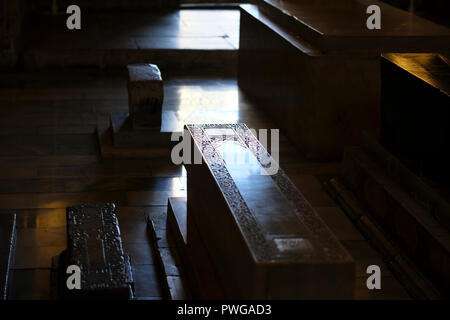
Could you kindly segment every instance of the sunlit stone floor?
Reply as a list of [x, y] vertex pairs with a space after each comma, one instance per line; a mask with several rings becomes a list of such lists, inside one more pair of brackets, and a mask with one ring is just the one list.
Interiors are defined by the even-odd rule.
[[[19, 225], [16, 254], [11, 279], [11, 299], [48, 299], [50, 295], [50, 276], [51, 258], [61, 252], [66, 245], [65, 206], [86, 202], [115, 202], [118, 206], [118, 213], [125, 249], [132, 258], [138, 299], [161, 299], [162, 295], [145, 221], [148, 215], [156, 221], [156, 228], [163, 228], [168, 196], [186, 196], [186, 179], [183, 169], [170, 163], [168, 156], [156, 155], [150, 159], [101, 159], [95, 132], [98, 119], [106, 119], [110, 112], [127, 111], [126, 79], [121, 73], [101, 72], [93, 70], [77, 71], [72, 70], [36, 73], [0, 74], [0, 213], [17, 212]], [[340, 163], [321, 163], [308, 161], [281, 135], [280, 140], [280, 162], [281, 166], [336, 235], [357, 261], [356, 296], [360, 299], [405, 299], [408, 295], [375, 251], [323, 189], [322, 181], [328, 177], [339, 175]], [[164, 125], [179, 128], [185, 122], [245, 122], [251, 128], [277, 128], [238, 88], [235, 78], [172, 78], [165, 81], [164, 113], [172, 113], [174, 120]], [[365, 268], [370, 264], [378, 264], [382, 269], [383, 290], [369, 291], [365, 286], [366, 279]]]
[[114, 13], [110, 12], [82, 12], [82, 30], [72, 31], [66, 28], [66, 15], [54, 16], [42, 14], [36, 16], [29, 36], [30, 40], [29, 49], [112, 49], [142, 50], [149, 49], [212, 49], [233, 50], [239, 48], [239, 10], [205, 10], [186, 9], [162, 14], [154, 14], [147, 12]]

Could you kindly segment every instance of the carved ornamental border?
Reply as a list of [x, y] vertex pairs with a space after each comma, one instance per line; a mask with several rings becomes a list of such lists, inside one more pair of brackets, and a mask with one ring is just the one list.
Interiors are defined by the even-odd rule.
[[345, 249], [292, 182], [280, 167], [276, 174], [270, 176], [281, 191], [291, 203], [299, 220], [310, 232], [310, 240], [314, 245], [313, 255], [297, 254], [293, 252], [280, 252], [276, 247], [273, 240], [268, 238], [244, 200], [226, 167], [225, 162], [204, 130], [211, 129], [232, 129], [236, 135], [241, 141], [236, 141], [248, 148], [260, 163], [270, 163], [274, 160], [245, 124], [189, 124], [185, 126], [193, 138], [196, 145], [199, 149], [220, 189], [234, 216], [243, 234], [257, 261], [272, 262], [293, 262], [308, 259], [320, 261], [351, 261], [352, 259]]

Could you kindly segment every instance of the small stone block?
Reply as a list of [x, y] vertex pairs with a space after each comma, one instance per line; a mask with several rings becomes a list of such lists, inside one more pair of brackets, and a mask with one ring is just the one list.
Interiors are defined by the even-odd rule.
[[126, 299], [132, 298], [132, 287], [133, 283], [129, 258], [124, 252], [118, 222], [115, 211], [115, 205], [111, 203], [96, 205], [80, 205], [67, 208], [67, 254], [66, 265], [78, 265], [81, 270], [81, 290], [67, 290], [67, 297], [76, 298]]
[[127, 66], [128, 70], [128, 83], [129, 109], [132, 120], [133, 127], [140, 128], [159, 128], [161, 125], [161, 117], [164, 91], [163, 93], [163, 83], [160, 70], [156, 65], [150, 64], [135, 64]]

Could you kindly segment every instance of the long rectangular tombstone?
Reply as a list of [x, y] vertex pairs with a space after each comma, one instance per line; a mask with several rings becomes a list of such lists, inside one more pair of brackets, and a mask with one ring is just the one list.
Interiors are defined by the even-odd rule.
[[281, 169], [271, 170], [278, 166], [245, 124], [232, 124], [208, 125], [186, 125], [186, 134], [196, 155], [201, 156], [201, 164], [186, 164], [187, 174], [187, 244], [193, 252], [196, 245], [189, 240], [198, 232], [204, 244], [227, 297], [231, 299], [331, 299], [352, 298], [354, 289], [354, 263], [352, 258]]
[[129, 258], [124, 252], [117, 219], [115, 205], [110, 203], [95, 205], [80, 205], [67, 208], [67, 248], [64, 267], [73, 266], [79, 266], [81, 273], [81, 288], [65, 291], [65, 298], [129, 299], [133, 297], [132, 290], [133, 282]]
[[[240, 35], [238, 70], [238, 82], [241, 89], [258, 103], [290, 140], [310, 159], [341, 159], [345, 147], [359, 144], [362, 132], [380, 130], [380, 100], [381, 94], [380, 55], [384, 52], [447, 52], [450, 48], [450, 33], [449, 29], [377, 1], [353, 0], [335, 1], [331, 0], [288, 1], [267, 0], [259, 2], [260, 6], [241, 4]], [[366, 25], [367, 17], [366, 10], [369, 5], [379, 5], [381, 9], [381, 30], [369, 30]]]

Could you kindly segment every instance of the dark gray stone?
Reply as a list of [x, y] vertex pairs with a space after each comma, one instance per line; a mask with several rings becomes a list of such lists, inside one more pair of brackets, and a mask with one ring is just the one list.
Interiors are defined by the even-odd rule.
[[81, 290], [67, 290], [69, 297], [92, 298], [107, 298], [128, 299], [132, 297], [132, 287], [133, 281], [128, 257], [124, 252], [114, 204], [108, 203], [97, 205], [80, 205], [67, 208], [67, 227], [68, 245], [66, 261], [66, 265], [78, 265], [81, 270]]

